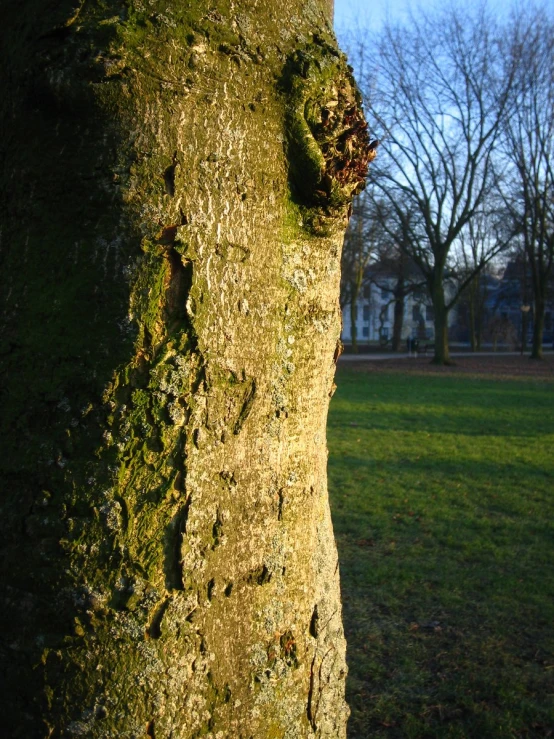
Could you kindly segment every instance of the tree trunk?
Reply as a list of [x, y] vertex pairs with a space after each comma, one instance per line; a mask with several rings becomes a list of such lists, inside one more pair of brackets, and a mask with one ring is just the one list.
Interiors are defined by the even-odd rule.
[[477, 332], [476, 327], [477, 319], [476, 315], [477, 309], [479, 282], [478, 284], [479, 276], [478, 276], [472, 280], [469, 286], [469, 325], [470, 343], [471, 351], [473, 352], [477, 351]]
[[535, 255], [534, 256], [529, 248], [527, 252], [531, 266], [531, 272], [533, 292], [533, 328], [532, 343], [530, 359], [543, 359], [543, 349], [542, 349], [544, 329], [544, 322], [548, 276], [550, 272], [550, 268], [545, 268], [544, 260]]
[[344, 737], [347, 712], [344, 700], [345, 660], [336, 554], [327, 499], [325, 425], [340, 327], [338, 301], [340, 248], [349, 201], [365, 171], [367, 135], [346, 61], [335, 51], [327, 0], [253, 3], [187, 3], [53, 3], [45, 13], [39, 0], [25, 0], [6, 9], [2, 27], [2, 223], [2, 439], [3, 634], [4, 736], [33, 737]]
[[350, 305], [351, 329], [352, 349], [353, 353], [358, 353], [357, 332], [357, 305], [363, 282], [364, 271], [365, 267], [362, 265], [357, 265], [355, 273], [355, 278], [352, 283], [350, 294]]
[[394, 317], [392, 343], [392, 351], [396, 352], [400, 350], [401, 346], [405, 300], [404, 283], [399, 281], [397, 288], [394, 304]]
[[351, 344], [353, 353], [358, 353], [357, 332], [357, 309], [358, 291], [353, 288], [351, 293], [350, 306], [351, 335]]
[[532, 359], [543, 359], [543, 339], [544, 329], [545, 303], [544, 301], [535, 297], [533, 316], [533, 332], [532, 345], [530, 357]]
[[446, 306], [442, 276], [439, 276], [430, 286], [430, 293], [433, 305], [434, 313], [434, 322], [435, 334], [434, 341], [435, 347], [434, 356], [432, 360], [433, 364], [443, 365], [450, 364], [450, 358], [448, 340], [448, 312]]
[[486, 283], [481, 290], [479, 285], [477, 292], [477, 301], [475, 315], [475, 347], [476, 351], [480, 352], [483, 344], [483, 325], [485, 321], [485, 308], [487, 296], [487, 288]]

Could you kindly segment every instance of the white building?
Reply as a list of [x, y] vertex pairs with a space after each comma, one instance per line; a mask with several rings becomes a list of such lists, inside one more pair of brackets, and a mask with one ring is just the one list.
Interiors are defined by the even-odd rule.
[[[385, 346], [392, 339], [394, 320], [394, 297], [393, 290], [395, 279], [379, 279], [380, 285], [367, 284], [361, 292], [356, 305], [357, 344], [378, 342]], [[404, 298], [404, 312], [401, 338], [404, 343], [409, 338], [427, 341], [434, 341], [434, 311], [429, 297], [421, 290], [416, 290]], [[346, 304], [342, 311], [343, 327], [341, 336], [343, 343], [348, 344], [352, 341], [351, 315], [350, 304]], [[453, 311], [449, 313], [449, 326], [454, 320]]]

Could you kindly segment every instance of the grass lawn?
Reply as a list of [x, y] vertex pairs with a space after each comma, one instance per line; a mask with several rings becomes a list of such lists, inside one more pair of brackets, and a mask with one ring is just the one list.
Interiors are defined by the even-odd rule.
[[357, 369], [340, 366], [328, 422], [330, 495], [340, 560], [349, 666], [348, 699], [352, 712], [348, 735], [353, 739], [376, 737], [554, 737], [554, 382], [530, 377], [508, 379], [483, 375], [408, 373]]

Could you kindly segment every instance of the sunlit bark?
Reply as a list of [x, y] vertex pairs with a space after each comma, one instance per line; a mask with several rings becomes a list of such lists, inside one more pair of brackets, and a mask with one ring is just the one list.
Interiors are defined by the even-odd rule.
[[340, 250], [351, 195], [359, 188], [367, 164], [367, 134], [346, 60], [336, 51], [327, 0], [253, 3], [199, 2], [22, 2], [4, 8], [2, 29], [2, 364], [2, 543], [3, 549], [2, 670], [11, 679], [2, 692], [4, 737], [86, 736], [91, 737], [344, 737], [347, 709], [344, 700], [345, 662], [336, 552], [327, 501], [325, 424], [340, 328], [338, 299]]

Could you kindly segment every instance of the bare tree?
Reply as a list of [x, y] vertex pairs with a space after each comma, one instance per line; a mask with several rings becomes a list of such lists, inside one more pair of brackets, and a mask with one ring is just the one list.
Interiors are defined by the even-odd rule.
[[476, 213], [461, 231], [459, 238], [451, 252], [452, 262], [450, 274], [454, 284], [464, 286], [459, 297], [466, 303], [468, 314], [468, 329], [471, 351], [480, 351], [485, 317], [485, 305], [488, 291], [491, 263], [491, 255], [496, 256], [506, 249], [512, 240], [511, 232], [506, 228], [502, 218], [506, 211], [490, 207], [492, 198], [485, 204], [489, 206], [489, 211], [482, 210]]
[[552, 15], [539, 6], [520, 10], [512, 16], [509, 37], [505, 48], [508, 66], [514, 66], [518, 71], [512, 91], [512, 104], [503, 129], [505, 154], [509, 167], [504, 187], [505, 199], [514, 234], [522, 238], [530, 270], [534, 300], [532, 358], [541, 358], [545, 310], [549, 280], [553, 270], [554, 250], [554, 23]]
[[407, 225], [415, 214], [406, 214], [405, 218], [399, 220], [395, 211], [388, 202], [381, 198], [375, 202], [372, 210], [378, 229], [378, 235], [376, 247], [376, 257], [369, 274], [370, 283], [383, 290], [389, 290], [391, 297], [390, 302], [393, 306], [393, 327], [391, 345], [392, 351], [398, 351], [401, 345], [406, 299], [411, 295], [424, 289], [425, 283], [422, 273], [411, 257], [405, 246], [407, 235]]
[[371, 125], [381, 140], [378, 159], [371, 180], [389, 202], [405, 232], [403, 247], [424, 274], [434, 310], [435, 334], [435, 363], [449, 363], [449, 353], [447, 336], [448, 314], [469, 282], [497, 252], [498, 246], [493, 242], [462, 282], [445, 292], [445, 278], [450, 267], [450, 254], [462, 231], [481, 208], [497, 184], [493, 159], [513, 77], [511, 71], [503, 67], [498, 45], [498, 24], [483, 5], [472, 12], [451, 7], [431, 15], [419, 11], [406, 26], [387, 24], [368, 50], [367, 39], [362, 39], [367, 70], [361, 77]]

